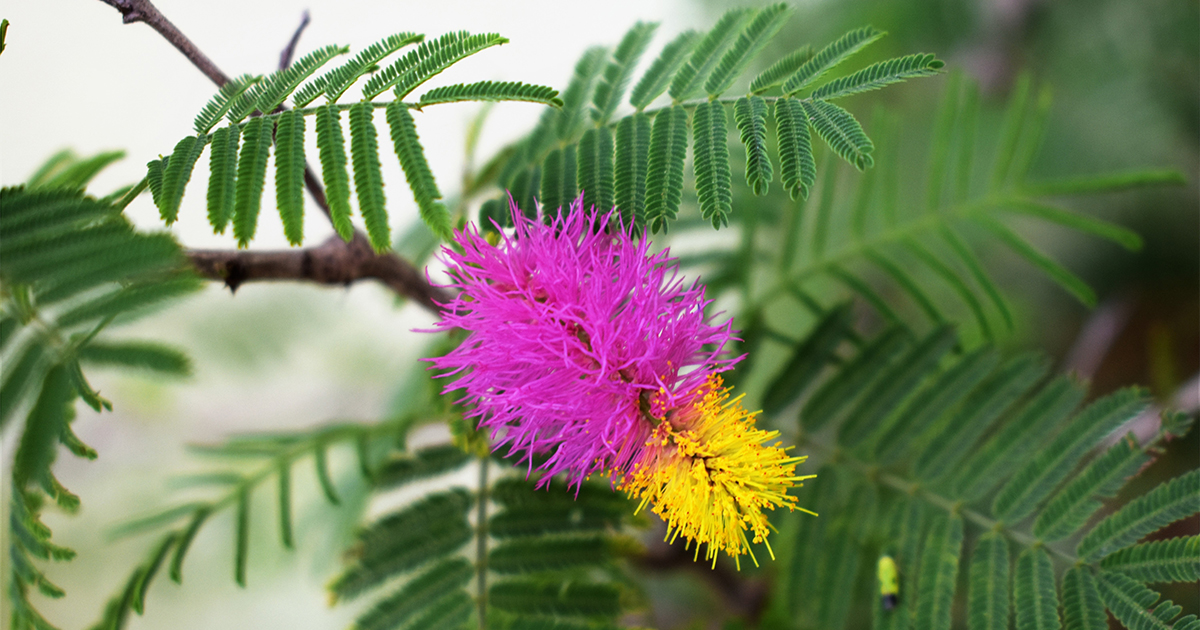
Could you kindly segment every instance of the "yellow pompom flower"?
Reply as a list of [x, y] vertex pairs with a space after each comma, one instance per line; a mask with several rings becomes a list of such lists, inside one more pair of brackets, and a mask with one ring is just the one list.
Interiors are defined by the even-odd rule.
[[778, 431], [764, 431], [754, 427], [755, 415], [742, 408], [740, 396], [731, 400], [728, 389], [723, 388], [720, 376], [713, 375], [695, 391], [686, 405], [668, 411], [653, 432], [631, 474], [618, 478], [618, 487], [641, 501], [638, 511], [649, 505], [668, 525], [667, 540], [672, 542], [681, 535], [695, 547], [698, 560], [701, 543], [708, 545], [704, 556], [714, 564], [720, 550], [730, 554], [740, 566], [740, 556], [747, 554], [758, 565], [749, 544], [763, 542], [774, 559], [773, 553], [766, 539], [771, 527], [763, 510], [781, 507], [816, 514], [797, 506], [795, 498], [787, 494], [787, 490], [816, 475], [795, 476], [795, 467], [807, 458], [790, 456], [777, 444], [766, 444], [778, 436]]

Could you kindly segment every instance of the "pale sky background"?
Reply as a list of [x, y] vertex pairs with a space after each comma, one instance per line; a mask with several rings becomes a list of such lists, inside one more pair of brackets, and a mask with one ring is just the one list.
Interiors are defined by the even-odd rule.
[[[61, 480], [84, 499], [77, 516], [46, 515], [58, 541], [83, 552], [74, 562], [49, 567], [48, 574], [69, 592], [63, 601], [38, 600], [40, 608], [65, 629], [89, 627], [158, 537], [140, 537], [109, 545], [103, 531], [122, 519], [172, 502], [167, 477], [210, 464], [184, 451], [185, 442], [214, 441], [233, 431], [310, 426], [334, 419], [375, 419], [385, 413], [398, 384], [412, 369], [425, 339], [409, 331], [428, 324], [430, 316], [412, 306], [396, 309], [390, 293], [365, 283], [347, 290], [288, 285], [246, 285], [234, 296], [215, 284], [183, 304], [121, 331], [120, 335], [164, 341], [185, 349], [195, 360], [195, 376], [181, 383], [97, 373], [89, 378], [117, 409], [101, 416], [82, 408], [75, 430], [101, 453], [97, 462], [84, 462], [62, 454], [56, 467]], [[216, 88], [171, 46], [144, 24], [123, 25], [118, 11], [97, 0], [40, 0], [0, 4], [0, 16], [11, 21], [0, 73], [0, 185], [23, 182], [43, 160], [66, 146], [82, 155], [122, 148], [128, 156], [98, 176], [90, 190], [100, 195], [143, 177], [146, 163], [192, 132], [192, 120]], [[609, 0], [602, 11], [587, 3], [530, 0], [501, 2], [442, 0], [436, 2], [160, 0], [158, 7], [229, 75], [271, 72], [306, 8], [313, 18], [296, 53], [333, 43], [350, 45], [352, 53], [393, 32], [414, 31], [434, 37], [448, 31], [498, 32], [512, 42], [469, 58], [424, 87], [482, 80], [514, 80], [563, 87], [584, 47], [596, 44], [615, 45], [635, 20], [662, 21], [641, 68], [681, 29], [707, 26], [714, 19], [683, 0]], [[360, 606], [328, 607], [322, 586], [338, 567], [339, 542], [327, 524], [332, 509], [315, 499], [309, 460], [295, 468], [297, 552], [280, 551], [271, 483], [256, 494], [248, 590], [237, 589], [232, 580], [232, 518], [227, 513], [206, 526], [191, 548], [182, 587], [160, 575], [149, 591], [146, 617], [132, 619], [130, 628], [344, 628]], [[477, 104], [435, 106], [415, 116], [432, 167], [446, 196], [456, 193], [462, 165], [464, 132]], [[172, 232], [189, 247], [233, 248], [232, 235], [213, 235], [204, 217], [207, 152], [197, 165]], [[493, 109], [480, 142], [483, 158], [528, 130], [541, 112], [541, 105], [501, 103]], [[415, 205], [385, 142], [382, 152], [394, 235], [416, 217]], [[268, 182], [254, 248], [286, 247]], [[164, 229], [147, 194], [126, 211], [144, 229]], [[310, 201], [304, 243], [317, 244], [331, 232], [327, 223]], [[335, 472], [348, 484], [352, 474], [346, 452], [333, 454]], [[316, 165], [315, 141], [309, 133], [309, 158]]]

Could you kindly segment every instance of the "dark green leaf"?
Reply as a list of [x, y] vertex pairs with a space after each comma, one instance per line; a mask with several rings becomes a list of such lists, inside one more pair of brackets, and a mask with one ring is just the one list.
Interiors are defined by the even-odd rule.
[[697, 106], [693, 117], [694, 139], [693, 153], [697, 193], [702, 217], [712, 222], [715, 229], [728, 224], [728, 217], [732, 210], [732, 176], [729, 161], [727, 120], [724, 105], [714, 100]]

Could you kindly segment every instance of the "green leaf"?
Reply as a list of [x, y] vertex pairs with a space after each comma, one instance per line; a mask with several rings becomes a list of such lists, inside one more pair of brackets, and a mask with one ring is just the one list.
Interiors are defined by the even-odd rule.
[[[374, 110], [371, 103], [365, 101], [354, 105], [350, 110], [351, 152], [355, 186], [360, 211], [367, 228], [367, 232], [373, 247], [377, 251], [383, 251], [390, 247], [390, 228], [386, 211], [380, 162], [378, 153], [377, 134], [373, 119]], [[388, 114], [390, 119], [393, 106], [403, 109], [403, 105], [395, 103], [389, 105]]]
[[424, 35], [407, 32], [401, 32], [387, 37], [366, 47], [347, 63], [332, 70], [302, 86], [293, 96], [293, 104], [299, 108], [305, 107], [319, 96], [325, 94], [329, 103], [335, 103], [353, 83], [363, 75], [373, 71], [382, 60], [403, 47], [424, 41]]
[[913, 627], [931, 630], [949, 630], [963, 536], [963, 523], [959, 516], [940, 516], [934, 523], [925, 540], [920, 564], [918, 598]]
[[1180, 172], [1173, 170], [1148, 170], [1085, 176], [1025, 183], [1021, 188], [1022, 194], [1037, 196], [1072, 195], [1095, 193], [1106, 193], [1145, 187], [1172, 185], [1185, 185], [1187, 180]]
[[159, 207], [165, 202], [162, 193], [162, 184], [163, 174], [166, 164], [169, 160], [169, 156], [147, 162], [147, 180], [155, 206]]
[[582, 536], [546, 538], [538, 537], [514, 539], [495, 546], [488, 551], [487, 570], [502, 574], [530, 573], [565, 570], [606, 564], [612, 556], [609, 543], [604, 536]]
[[839, 418], [883, 373], [893, 359], [909, 347], [911, 340], [909, 334], [900, 328], [891, 328], [880, 334], [849, 363], [818, 389], [807, 402], [799, 415], [805, 431], [817, 431], [831, 421]]
[[577, 162], [577, 178], [578, 188], [583, 195], [583, 210], [588, 211], [594, 210], [599, 213], [606, 213], [613, 208], [614, 175], [613, 164], [613, 137], [611, 129], [607, 127], [586, 129], [578, 145]]
[[803, 343], [798, 345], [785, 367], [779, 372], [768, 386], [763, 396], [762, 405], [766, 415], [775, 415], [796, 400], [817, 377], [828, 362], [835, 357], [834, 352], [850, 328], [851, 307], [847, 302], [832, 309], [816, 324]]
[[970, 562], [969, 579], [968, 624], [969, 630], [1006, 630], [1009, 626], [1010, 607], [1009, 598], [1009, 557], [1008, 543], [1001, 534], [990, 532], [978, 540]]
[[469, 101], [515, 101], [539, 103], [562, 108], [563, 102], [558, 96], [558, 92], [551, 87], [515, 82], [504, 82], [482, 81], [470, 84], [457, 84], [432, 89], [421, 96], [419, 103], [422, 107], [428, 105]]
[[180, 538], [173, 555], [169, 574], [172, 580], [177, 583], [182, 583], [182, 564], [191, 543], [210, 513], [207, 508], [196, 509], [192, 519]]
[[829, 276], [837, 280], [856, 293], [868, 304], [879, 313], [888, 325], [903, 325], [903, 320], [882, 296], [878, 294], [868, 281], [861, 277], [848, 271], [840, 265], [834, 264], [828, 264], [826, 270]]
[[522, 505], [517, 509], [503, 510], [492, 516], [488, 524], [488, 534], [495, 538], [505, 538], [564, 533], [601, 532], [618, 527], [632, 511], [632, 507], [624, 503], [583, 500], [573, 501], [554, 503], [550, 502]]
[[782, 90], [785, 95], [792, 95], [815, 82], [826, 72], [885, 34], [868, 26], [849, 32], [817, 53], [784, 82]]
[[235, 125], [220, 128], [212, 135], [212, 147], [210, 157], [210, 173], [207, 192], [207, 210], [209, 222], [215, 233], [223, 233], [234, 213], [235, 195], [235, 178], [237, 170], [238, 151], [240, 138], [240, 127]]
[[553, 119], [555, 134], [560, 143], [574, 142], [584, 125], [584, 117], [595, 86], [608, 58], [607, 48], [597, 46], [587, 49], [575, 66], [572, 78], [562, 96], [563, 106], [555, 115]]
[[750, 85], [750, 92], [755, 95], [764, 93], [772, 88], [781, 84], [815, 55], [810, 45], [804, 45], [773, 64], [753, 79]]
[[190, 179], [192, 171], [207, 141], [206, 137], [187, 136], [178, 142], [163, 172], [161, 183], [159, 212], [164, 222], [169, 225], [177, 220], [179, 208], [187, 183]]
[[1148, 583], [1177, 582], [1200, 582], [1200, 536], [1186, 536], [1143, 543], [1122, 549], [1104, 558], [1101, 562], [1101, 566], [1104, 570], [1123, 574], [1139, 582]]
[[903, 245], [948, 284], [959, 296], [972, 312], [985, 339], [992, 340], [994, 336], [982, 307], [972, 290], [953, 268], [943, 261], [920, 242], [915, 239], [910, 238], [904, 240]]
[[0, 384], [0, 427], [6, 426], [10, 415], [26, 400], [25, 391], [33, 383], [39, 383], [47, 367], [42, 360], [45, 355], [46, 346], [42, 343], [31, 343], [19, 351], [19, 355], [10, 354], [5, 362], [3, 380]]
[[719, 228], [728, 224], [728, 217], [732, 210], [732, 176], [729, 161], [727, 120], [724, 104], [711, 100], [696, 107], [693, 120], [694, 138], [693, 153], [697, 193], [702, 217], [712, 222], [714, 228]]
[[919, 285], [916, 279], [891, 259], [881, 254], [872, 251], [868, 251], [864, 254], [869, 261], [884, 271], [917, 305], [935, 325], [943, 325], [946, 320], [937, 308], [932, 300]]
[[1013, 199], [1004, 201], [997, 205], [999, 209], [1022, 215], [1031, 216], [1064, 226], [1078, 232], [1086, 233], [1109, 240], [1120, 245], [1130, 251], [1140, 251], [1143, 241], [1137, 233], [1115, 224], [1078, 214], [1049, 205], [1025, 199]]
[[369, 101], [393, 85], [396, 100], [402, 100], [417, 87], [461, 60], [485, 49], [507, 43], [509, 40], [495, 33], [477, 34], [473, 35], [464, 31], [448, 33], [434, 40], [424, 42], [390, 66], [374, 74], [363, 87], [363, 97]]
[[286, 549], [294, 549], [294, 538], [292, 520], [291, 461], [280, 461], [277, 473], [278, 477], [278, 499], [281, 542]]
[[561, 210], [570, 206], [577, 197], [576, 179], [577, 162], [575, 146], [571, 145], [564, 148], [551, 150], [542, 164], [541, 191], [540, 200], [547, 215], [552, 216]]
[[647, 223], [646, 208], [648, 157], [651, 133], [651, 122], [647, 115], [639, 111], [633, 115], [622, 118], [618, 124], [615, 139], [614, 183], [615, 191], [615, 203], [627, 228], [639, 229]]
[[60, 434], [67, 421], [67, 405], [73, 393], [67, 366], [57, 365], [50, 369], [46, 375], [36, 402], [28, 416], [12, 461], [12, 477], [15, 491], [21, 491], [29, 484], [40, 479], [47, 474], [54, 460]]
[[551, 578], [543, 579], [532, 578], [506, 580], [492, 583], [488, 590], [488, 602], [490, 606], [503, 611], [528, 614], [559, 615], [570, 617], [613, 618], [620, 612], [619, 603], [620, 592], [615, 585], [604, 583], [590, 583], [570, 580], [562, 581]]
[[1096, 561], [1135, 542], [1145, 536], [1175, 521], [1200, 512], [1200, 500], [1196, 499], [1200, 491], [1200, 470], [1193, 470], [1160, 485], [1149, 492], [1131, 501], [1119, 510], [1102, 521], [1083, 538], [1077, 549], [1077, 555], [1089, 561]]
[[1074, 417], [1055, 440], [1039, 451], [1035, 459], [1022, 468], [1002, 487], [995, 500], [992, 509], [997, 518], [1013, 524], [1031, 513], [1076, 466], [1082, 457], [1100, 440], [1126, 421], [1141, 412], [1148, 403], [1142, 391], [1135, 389], [1125, 389], [1094, 402]]
[[194, 129], [198, 135], [205, 135], [210, 132], [239, 100], [245, 92], [260, 81], [263, 77], [244, 74], [231, 80], [222, 87], [205, 106], [197, 116], [194, 122]]
[[287, 239], [291, 245], [300, 245], [303, 240], [304, 193], [304, 176], [307, 165], [304, 153], [305, 120], [303, 115], [295, 110], [287, 110], [279, 116], [275, 137], [276, 150], [275, 167], [276, 201]]
[[900, 403], [915, 390], [920, 382], [936, 369], [942, 358], [958, 341], [953, 327], [943, 326], [934, 330], [900, 358], [888, 366], [887, 370], [863, 394], [838, 431], [838, 442], [851, 449], [862, 443], [873, 444], [885, 418], [899, 407]]
[[323, 492], [330, 503], [334, 505], [340, 505], [340, 499], [337, 492], [335, 483], [333, 482], [328, 466], [326, 445], [322, 443], [318, 443], [314, 449], [314, 464], [318, 480]]
[[789, 16], [789, 7], [785, 2], [766, 6], [759, 11], [738, 37], [733, 46], [726, 51], [705, 84], [704, 91], [712, 98], [716, 98], [729, 89], [733, 83], [772, 40], [783, 26]]
[[[436, 201], [442, 197], [425, 157], [412, 116], [404, 105], [394, 101], [387, 108], [387, 118], [396, 153], [418, 206], [421, 218], [437, 237], [447, 241], [452, 238], [451, 217], [444, 205]], [[371, 220], [367, 219], [368, 231], [378, 251], [390, 246], [385, 215], [384, 224], [372, 231]], [[356, 184], [358, 158], [356, 154]], [[379, 234], [379, 240], [376, 244], [376, 230]]]
[[687, 61], [702, 37], [697, 31], [688, 30], [675, 37], [662, 51], [635, 86], [631, 92], [630, 103], [640, 112], [665, 91], [673, 78]]
[[998, 143], [990, 181], [991, 189], [994, 190], [1002, 188], [1011, 174], [1012, 164], [1029, 109], [1029, 94], [1031, 86], [1030, 76], [1026, 73], [1020, 75], [1013, 90], [1000, 130]]
[[[775, 116], [776, 116], [781, 172], [781, 182], [793, 201], [802, 197], [806, 199], [815, 180], [816, 170], [813, 154], [809, 119], [801, 102], [795, 99], [786, 98], [776, 101]], [[830, 172], [835, 172], [831, 167]]]
[[1038, 515], [1033, 532], [1040, 539], [1051, 541], [1067, 537], [1082, 528], [1101, 505], [1097, 498], [1110, 498], [1117, 492], [1127, 479], [1136, 473], [1148, 459], [1131, 434], [1114, 445], [1105, 453], [1094, 460], [1069, 483], [1053, 496]]
[[122, 366], [128, 368], [146, 370], [167, 375], [188, 376], [193, 372], [191, 362], [185, 354], [175, 348], [151, 342], [125, 341], [123, 342], [92, 342], [82, 347], [78, 354], [80, 361], [93, 364]]
[[1060, 376], [1040, 390], [971, 456], [957, 476], [954, 494], [973, 501], [983, 497], [1019, 468], [1036, 455], [1036, 450], [1027, 447], [1031, 444], [1042, 444], [1049, 440], [1061, 424], [1061, 420], [1071, 413], [1084, 398], [1085, 390], [1077, 381], [1065, 376]]
[[912, 78], [935, 75], [945, 64], [930, 54], [922, 54], [918, 53], [877, 63], [852, 74], [832, 81], [815, 90], [811, 95], [812, 99], [830, 100], [877, 89]]
[[639, 59], [648, 46], [659, 24], [639, 21], [625, 34], [606, 67], [593, 95], [592, 119], [599, 125], [606, 125], [620, 103]]
[[853, 598], [847, 595], [853, 592], [855, 585], [859, 580], [860, 559], [864, 551], [863, 538], [869, 524], [873, 522], [877, 502], [875, 486], [869, 483], [863, 483], [852, 489], [850, 503], [837, 516], [829, 531], [827, 547], [821, 557], [818, 573], [823, 579], [812, 586], [817, 607], [817, 616], [819, 627], [828, 628], [844, 628]]
[[734, 104], [734, 114], [735, 122], [740, 134], [740, 138], [746, 149], [746, 166], [745, 175], [747, 184], [756, 196], [766, 196], [773, 177], [773, 171], [766, 144], [766, 120], [767, 106], [765, 100], [758, 96], [741, 97]]
[[246, 573], [248, 557], [249, 531], [249, 521], [250, 503], [249, 488], [245, 487], [240, 490], [237, 497], [235, 543], [235, 580], [238, 585], [244, 588], [246, 584]]
[[891, 554], [899, 569], [899, 585], [898, 604], [890, 611], [884, 611], [880, 599], [876, 597], [874, 629], [879, 630], [908, 630], [915, 602], [920, 599], [917, 591], [921, 544], [923, 536], [924, 507], [921, 501], [905, 498], [895, 501], [888, 517], [889, 531], [882, 552]]
[[444, 445], [425, 448], [408, 455], [394, 457], [380, 466], [375, 485], [380, 488], [394, 487], [447, 472], [461, 467], [471, 460], [470, 455], [457, 446], [451, 445]]
[[439, 630], [443, 628], [461, 628], [470, 616], [473, 604], [471, 599], [464, 591], [453, 591], [447, 596], [439, 600], [424, 614], [414, 620], [406, 626], [406, 630]]
[[913, 470], [916, 477], [930, 480], [943, 478], [947, 474], [955, 471], [980, 438], [996, 421], [1001, 415], [1044, 376], [1049, 367], [1047, 361], [1039, 355], [1025, 354], [1013, 358], [971, 392], [959, 409], [928, 429], [927, 433], [932, 439], [916, 460]]
[[1095, 578], [1087, 567], [1077, 566], [1067, 571], [1063, 578], [1062, 589], [1063, 619], [1065, 630], [1107, 630], [1108, 625], [1104, 606], [1101, 602]]
[[1009, 331], [1014, 330], [1014, 319], [1010, 309], [999, 288], [986, 272], [982, 264], [967, 244], [951, 226], [944, 226], [939, 232], [942, 237], [949, 245], [958, 258], [968, 270], [976, 283], [982, 287], [992, 303], [1000, 313]]
[[1017, 562], [1014, 583], [1014, 599], [1016, 610], [1016, 629], [1021, 630], [1058, 630], [1061, 626], [1057, 610], [1058, 604], [1053, 568], [1049, 555], [1043, 548], [1030, 548], [1020, 555]]
[[699, 41], [686, 64], [682, 66], [671, 81], [669, 92], [672, 99], [677, 103], [695, 96], [715, 69], [725, 52], [736, 43], [740, 30], [752, 14], [752, 10], [747, 8], [728, 9], [710, 31]]
[[682, 199], [683, 172], [687, 149], [687, 111], [680, 105], [659, 112], [655, 118], [650, 138], [650, 147], [646, 179], [646, 222], [655, 231], [666, 230], [668, 221], [674, 220]]
[[144, 604], [146, 593], [150, 584], [169, 554], [174, 548], [178, 535], [174, 531], [165, 537], [153, 554], [149, 562], [145, 565], [144, 570], [139, 573], [131, 604], [132, 609], [140, 615], [144, 613]]
[[874, 150], [874, 146], [864, 132], [860, 124], [850, 113], [838, 106], [824, 101], [800, 101], [812, 127], [830, 147], [837, 154], [861, 171], [873, 165], [873, 159], [870, 154]]
[[349, 48], [335, 45], [328, 45], [300, 58], [287, 67], [268, 76], [255, 87], [256, 102], [254, 107], [264, 114], [273, 113], [296, 88], [323, 65], [335, 57], [348, 52]]
[[317, 143], [330, 218], [335, 230], [342, 239], [348, 242], [353, 238], [354, 228], [350, 220], [351, 210], [349, 202], [350, 196], [350, 182], [346, 167], [345, 145], [340, 116], [340, 110], [331, 104], [317, 108], [316, 119]]
[[441, 602], [448, 594], [461, 593], [460, 589], [474, 574], [474, 568], [463, 558], [452, 558], [444, 560], [410, 581], [390, 595], [380, 600], [357, 619], [354, 626], [356, 630], [387, 630], [400, 627], [410, 619]]
[[920, 391], [899, 411], [894, 415], [875, 446], [881, 462], [894, 462], [907, 448], [913, 438], [920, 434], [969, 394], [995, 367], [999, 359], [998, 353], [993, 349], [985, 346], [963, 357]]
[[242, 146], [238, 162], [235, 190], [235, 204], [233, 222], [233, 232], [238, 241], [240, 247], [245, 247], [254, 236], [261, 204], [261, 197], [265, 181], [267, 164], [274, 128], [274, 119], [265, 117], [255, 117], [244, 125]]
[[98, 173], [109, 165], [125, 157], [125, 151], [111, 151], [101, 153], [85, 159], [73, 160], [74, 155], [69, 155], [72, 161], [67, 165], [36, 185], [31, 183], [28, 188], [62, 188], [82, 191], [86, 186]]
[[1110, 573], [1101, 571], [1098, 576], [1099, 591], [1102, 599], [1117, 620], [1130, 630], [1166, 630], [1172, 626], [1169, 622], [1182, 610], [1168, 601], [1155, 605], [1160, 598], [1159, 594], [1123, 575]]
[[190, 274], [186, 274], [172, 278], [127, 284], [119, 289], [102, 295], [93, 300], [88, 300], [68, 310], [57, 318], [57, 323], [60, 328], [65, 328], [96, 319], [118, 314], [122, 316], [123, 321], [132, 321], [135, 317], [150, 311], [168, 300], [186, 295], [199, 290], [205, 286], [198, 278]]

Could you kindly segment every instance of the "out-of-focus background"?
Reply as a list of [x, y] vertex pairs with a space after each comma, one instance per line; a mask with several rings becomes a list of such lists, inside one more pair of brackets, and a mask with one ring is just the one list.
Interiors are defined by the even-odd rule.
[[[1086, 237], [1047, 229], [1036, 242], [1098, 289], [1101, 305], [1093, 312], [997, 251], [994, 268], [1022, 318], [1009, 347], [1040, 348], [1092, 380], [1096, 395], [1130, 383], [1145, 383], [1162, 402], [1195, 405], [1200, 354], [1200, 205], [1197, 184], [1200, 149], [1200, 5], [1191, 0], [829, 0], [801, 2], [774, 48], [761, 55], [762, 65], [806, 42], [820, 46], [849, 29], [869, 23], [890, 33], [853, 65], [917, 51], [932, 52], [981, 83], [985, 115], [995, 117], [1021, 71], [1054, 94], [1045, 147], [1033, 166], [1034, 178], [1150, 167], [1177, 169], [1186, 175], [1187, 186], [1076, 198], [1074, 208], [1131, 226], [1147, 240], [1136, 255]], [[122, 333], [169, 342], [190, 352], [196, 374], [184, 382], [98, 375], [95, 384], [117, 409], [101, 417], [84, 410], [76, 431], [102, 454], [94, 463], [61, 458], [60, 479], [84, 499], [77, 517], [46, 516], [59, 541], [84, 551], [75, 561], [49, 570], [69, 596], [43, 609], [65, 628], [93, 623], [149, 543], [140, 537], [108, 544], [105, 529], [125, 518], [164, 504], [174, 495], [170, 476], [203, 467], [204, 461], [184, 449], [186, 442], [214, 441], [233, 431], [309, 426], [332, 419], [380, 419], [396, 408], [398, 392], [426, 340], [411, 330], [429, 325], [430, 315], [369, 284], [337, 289], [264, 284], [243, 286], [235, 296], [217, 286]], [[98, 0], [7, 3], [0, 13], [12, 23], [0, 69], [0, 185], [19, 183], [53, 152], [69, 147], [83, 155], [123, 148], [129, 156], [97, 178], [92, 190], [102, 194], [143, 177], [145, 162], [171, 149], [216, 88], [145, 24], [122, 25], [118, 12]], [[297, 52], [336, 42], [356, 50], [392, 32], [498, 31], [512, 42], [460, 64], [430, 85], [488, 79], [564, 86], [578, 55], [590, 44], [614, 44], [635, 20], [662, 21], [643, 68], [666, 40], [685, 28], [707, 28], [730, 3], [707, 0], [613, 0], [606, 2], [440, 0], [436, 2], [161, 0], [157, 6], [228, 74], [271, 72], [306, 9], [312, 15]], [[184, 587], [159, 579], [135, 628], [245, 627], [322, 628], [347, 626], [356, 607], [328, 608], [323, 592], [351, 526], [299, 480], [297, 552], [281, 551], [266, 517], [254, 523], [249, 589], [233, 585], [230, 517], [202, 531], [189, 558]], [[655, 627], [707, 627], [731, 608], [700, 574], [651, 574], [647, 582], [655, 603], [645, 621]], [[464, 163], [463, 139], [476, 105], [429, 107], [416, 120], [442, 191], [453, 198]], [[849, 107], [865, 121], [877, 102], [896, 114], [911, 139], [930, 127], [942, 77], [860, 97]], [[173, 232], [190, 247], [233, 248], [233, 238], [210, 233], [202, 203], [206, 168], [197, 168]], [[537, 105], [500, 104], [489, 115], [478, 148], [483, 159], [527, 130], [541, 112]], [[417, 217], [397, 166], [384, 162], [394, 234]], [[1198, 447], [1194, 432], [1148, 472], [1143, 487], [1196, 465]], [[286, 247], [277, 216], [265, 211], [254, 248]], [[127, 210], [140, 226], [163, 229], [147, 195]], [[310, 207], [305, 243], [321, 242], [331, 229]], [[1195, 588], [1167, 595], [1195, 613]], [[335, 454], [335, 471], [354, 476], [345, 453]], [[1178, 534], [1200, 530], [1195, 518], [1178, 524]]]

